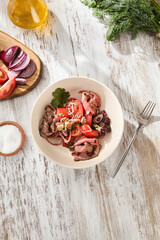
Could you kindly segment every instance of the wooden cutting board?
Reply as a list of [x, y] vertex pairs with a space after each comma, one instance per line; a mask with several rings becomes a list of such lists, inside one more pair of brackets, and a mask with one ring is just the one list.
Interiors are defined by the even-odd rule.
[[[39, 58], [33, 51], [26, 47], [26, 46], [4, 32], [0, 31], [0, 51], [9, 47], [16, 45], [20, 47], [26, 54], [29, 54], [31, 59], [36, 63], [37, 69], [33, 75], [29, 78], [26, 78], [26, 85], [17, 85], [15, 89], [12, 94], [8, 97], [0, 100], [1, 101], [13, 98], [24, 95], [25, 94], [32, 90], [37, 84], [38, 83], [40, 78], [39, 78], [41, 70], [41, 62]], [[0, 59], [0, 67], [4, 68], [6, 71], [7, 72], [9, 71]], [[1, 84], [0, 86], [2, 86]]]

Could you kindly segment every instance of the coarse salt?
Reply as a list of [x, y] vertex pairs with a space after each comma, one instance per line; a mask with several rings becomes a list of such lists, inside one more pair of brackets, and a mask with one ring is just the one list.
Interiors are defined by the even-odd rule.
[[21, 143], [22, 138], [20, 130], [15, 126], [13, 125], [5, 124], [7, 125], [0, 126], [0, 152], [5, 153], [3, 154], [8, 154], [16, 151], [19, 147]]

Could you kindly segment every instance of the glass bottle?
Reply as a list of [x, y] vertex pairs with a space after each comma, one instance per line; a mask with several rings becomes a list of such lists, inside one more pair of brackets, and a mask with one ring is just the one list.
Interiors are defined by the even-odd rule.
[[28, 29], [34, 28], [41, 25], [45, 20], [47, 16], [48, 11], [47, 6], [45, 2], [45, 0], [9, 0], [8, 6], [7, 9], [8, 15], [12, 22], [18, 26], [24, 28], [30, 28]]

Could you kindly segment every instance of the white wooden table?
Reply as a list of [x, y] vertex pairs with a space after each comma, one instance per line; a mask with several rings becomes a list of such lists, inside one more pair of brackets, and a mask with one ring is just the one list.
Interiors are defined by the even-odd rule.
[[[0, 102], [0, 121], [10, 120], [18, 122], [24, 129], [26, 136], [25, 146], [15, 157], [0, 157], [0, 239], [17, 240], [152, 240], [160, 240], [160, 133], [159, 129], [160, 111], [160, 41], [151, 35], [141, 34], [132, 42], [128, 34], [123, 35], [115, 42], [108, 42], [105, 37], [106, 28], [96, 18], [92, 16], [92, 12], [78, 0], [47, 0], [50, 11], [46, 25], [39, 30], [29, 30], [21, 29], [12, 24], [7, 15], [7, 1], [0, 0], [0, 29], [25, 44], [39, 55], [43, 63], [42, 76], [38, 85], [30, 93], [15, 99]], [[30, 124], [30, 115], [34, 102], [41, 92], [51, 83], [65, 77], [78, 75], [91, 77], [107, 85], [117, 96], [122, 106], [125, 120], [125, 126], [123, 138], [116, 152], [107, 160], [95, 167], [79, 170], [67, 169], [54, 164], [40, 152], [31, 135]], [[148, 100], [156, 101], [157, 105], [152, 118], [153, 123], [145, 128], [139, 135], [118, 174], [114, 180], [111, 176], [122, 153], [133, 135], [136, 125], [135, 113], [143, 108]]]

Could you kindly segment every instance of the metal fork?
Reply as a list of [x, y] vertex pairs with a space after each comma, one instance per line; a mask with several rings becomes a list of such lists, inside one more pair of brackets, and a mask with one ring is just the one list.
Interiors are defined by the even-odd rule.
[[152, 113], [156, 105], [156, 103], [149, 101], [146, 106], [145, 106], [143, 110], [137, 117], [138, 122], [138, 126], [133, 137], [130, 142], [123, 154], [120, 160], [114, 173], [113, 178], [114, 178], [119, 170], [125, 159], [133, 143], [134, 142], [141, 127], [147, 125], [147, 123], [148, 123]]

